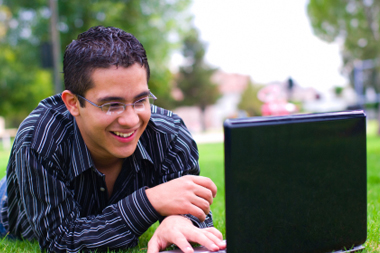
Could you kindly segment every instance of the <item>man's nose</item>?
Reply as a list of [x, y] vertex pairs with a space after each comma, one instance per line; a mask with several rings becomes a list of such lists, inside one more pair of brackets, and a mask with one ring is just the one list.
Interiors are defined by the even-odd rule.
[[132, 105], [128, 105], [122, 113], [118, 116], [118, 120], [119, 124], [124, 126], [131, 127], [135, 126], [139, 122], [139, 118], [138, 114], [134, 109]]

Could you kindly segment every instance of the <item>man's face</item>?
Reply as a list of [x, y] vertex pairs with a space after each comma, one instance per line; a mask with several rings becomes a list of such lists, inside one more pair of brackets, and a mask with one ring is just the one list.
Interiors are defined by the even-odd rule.
[[[145, 106], [145, 110], [137, 112], [136, 113], [132, 106], [127, 106], [124, 112], [117, 114], [108, 115], [100, 109], [86, 102], [85, 107], [79, 107], [79, 114], [76, 118], [78, 126], [85, 142], [95, 162], [96, 163], [108, 161], [112, 162], [117, 158], [124, 158], [133, 154], [136, 148], [139, 139], [147, 125], [151, 115], [150, 106]], [[100, 106], [103, 104], [111, 102], [121, 102], [127, 104], [133, 103], [138, 100], [148, 96], [149, 92], [145, 68], [135, 64], [127, 68], [113, 66], [107, 69], [99, 68], [94, 70], [91, 77], [94, 87], [88, 90], [84, 97], [89, 100]]]

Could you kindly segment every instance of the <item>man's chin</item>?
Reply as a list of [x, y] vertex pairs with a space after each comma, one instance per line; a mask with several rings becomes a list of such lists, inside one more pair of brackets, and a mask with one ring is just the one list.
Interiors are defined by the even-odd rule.
[[136, 146], [134, 149], [130, 149], [123, 151], [119, 150], [116, 152], [114, 152], [114, 156], [118, 158], [125, 158], [129, 157], [135, 152], [136, 148]]

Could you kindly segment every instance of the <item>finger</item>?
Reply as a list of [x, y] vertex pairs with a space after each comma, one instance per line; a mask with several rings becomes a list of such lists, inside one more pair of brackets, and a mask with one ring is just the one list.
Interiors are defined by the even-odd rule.
[[214, 227], [208, 227], [210, 228], [205, 228], [204, 230], [209, 232], [215, 235], [219, 240], [223, 240], [223, 236], [221, 232], [217, 229]]
[[194, 216], [200, 220], [201, 222], [205, 221], [206, 217], [206, 215], [204, 211], [200, 208], [193, 204], [190, 206], [191, 207], [187, 209], [185, 214], [190, 214]]
[[225, 241], [223, 241], [223, 237], [222, 235], [217, 229], [213, 228], [207, 228], [202, 230], [204, 231], [206, 236], [216, 244], [219, 248], [219, 249], [223, 249], [227, 246], [226, 245]]
[[148, 248], [147, 253], [158, 253], [160, 251], [160, 247], [157, 240], [155, 236], [154, 235], [148, 243]]
[[202, 186], [198, 185], [199, 186], [194, 189], [195, 196], [196, 195], [201, 198], [205, 199], [208, 203], [210, 206], [213, 202], [213, 194], [211, 190]]
[[[217, 246], [215, 242], [207, 236], [206, 237], [205, 232], [208, 233], [207, 231], [202, 231], [202, 229], [196, 228], [196, 231], [192, 231], [188, 236], [189, 241], [191, 241], [199, 244], [205, 247], [209, 250], [212, 251], [216, 251], [220, 249], [219, 246]], [[214, 235], [214, 239], [216, 238]]]
[[186, 238], [183, 234], [178, 235], [174, 240], [173, 238], [173, 243], [180, 249], [185, 253], [193, 253], [194, 251], [192, 247]]
[[210, 207], [209, 202], [208, 202], [204, 199], [199, 197], [195, 197], [191, 200], [191, 204], [192, 204], [199, 208], [203, 211], [205, 215], [208, 215], [210, 211]]
[[206, 188], [210, 190], [211, 190], [213, 197], [215, 197], [217, 192], [217, 188], [213, 181], [210, 179], [206, 177], [200, 176], [193, 176], [190, 178], [194, 181], [193, 182]]

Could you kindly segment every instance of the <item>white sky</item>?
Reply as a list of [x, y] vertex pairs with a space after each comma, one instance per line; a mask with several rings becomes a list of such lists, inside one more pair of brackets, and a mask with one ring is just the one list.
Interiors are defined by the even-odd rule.
[[254, 82], [265, 84], [274, 81], [285, 81], [290, 75], [295, 82], [304, 87], [313, 87], [322, 91], [337, 85], [345, 86], [348, 80], [339, 73], [342, 65], [338, 43], [328, 44], [317, 37], [313, 34], [306, 12], [307, 0], [193, 0], [192, 10], [195, 17], [194, 23], [201, 33], [201, 38], [207, 45], [206, 61], [211, 64], [229, 73], [249, 74]]

